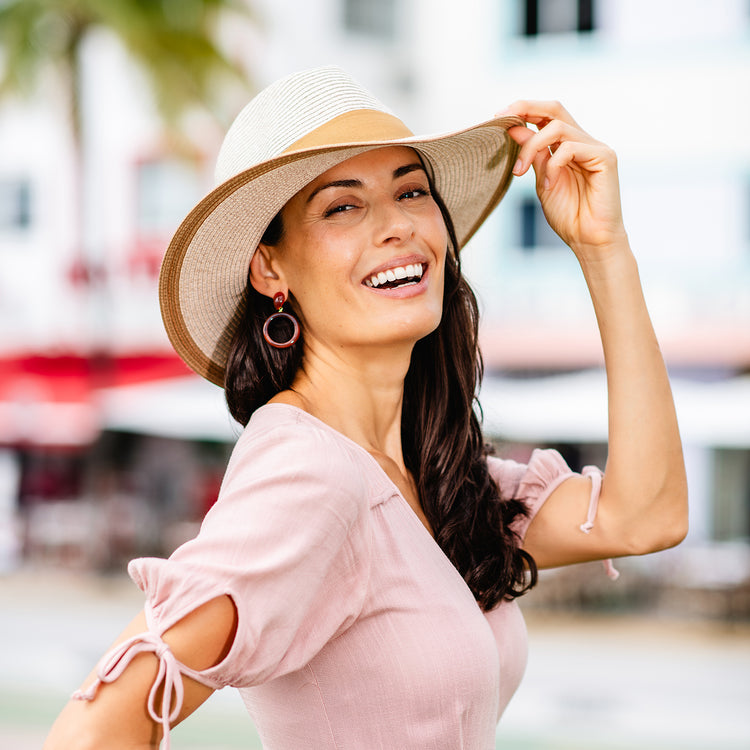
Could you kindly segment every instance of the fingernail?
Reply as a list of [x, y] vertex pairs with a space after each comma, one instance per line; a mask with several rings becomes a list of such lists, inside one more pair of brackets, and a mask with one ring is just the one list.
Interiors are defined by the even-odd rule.
[[519, 175], [522, 173], [523, 164], [521, 159], [518, 159], [515, 164], [512, 170], [514, 174]]

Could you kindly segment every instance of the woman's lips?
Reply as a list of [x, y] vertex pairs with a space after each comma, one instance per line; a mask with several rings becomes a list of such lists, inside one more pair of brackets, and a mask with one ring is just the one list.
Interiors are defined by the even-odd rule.
[[[361, 283], [375, 293], [394, 298], [406, 298], [419, 295], [427, 288], [428, 270], [427, 263], [418, 263], [392, 267], [385, 271], [379, 272], [377, 279], [379, 285], [375, 285], [371, 275]], [[392, 287], [393, 282], [402, 282]]]
[[410, 283], [417, 283], [421, 280], [427, 263], [420, 259], [412, 262], [404, 262], [395, 261], [388, 265], [372, 271], [362, 282], [365, 286], [372, 288], [393, 288], [406, 285]]

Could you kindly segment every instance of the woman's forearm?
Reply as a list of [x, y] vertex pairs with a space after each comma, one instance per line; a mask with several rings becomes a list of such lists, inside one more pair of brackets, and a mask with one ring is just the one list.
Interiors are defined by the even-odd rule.
[[666, 368], [645, 303], [636, 261], [624, 236], [606, 249], [590, 253], [584, 248], [573, 248], [579, 259], [589, 288], [601, 335], [607, 373], [609, 408], [609, 451], [601, 502], [606, 515], [615, 518], [627, 545], [636, 554], [672, 546], [683, 539], [687, 531], [687, 488], [681, 442], [674, 405]]

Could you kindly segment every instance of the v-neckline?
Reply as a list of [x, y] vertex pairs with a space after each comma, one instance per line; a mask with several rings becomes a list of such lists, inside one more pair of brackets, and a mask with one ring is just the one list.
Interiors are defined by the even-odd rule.
[[378, 474], [381, 480], [389, 491], [396, 495], [409, 512], [418, 525], [437, 546], [437, 541], [434, 535], [424, 524], [396, 484], [371, 453], [361, 445], [324, 421], [298, 406], [282, 402], [272, 402], [259, 407], [256, 412], [266, 409], [279, 407], [289, 409], [309, 420], [313, 423], [320, 426], [342, 441], [351, 446], [367, 460]]

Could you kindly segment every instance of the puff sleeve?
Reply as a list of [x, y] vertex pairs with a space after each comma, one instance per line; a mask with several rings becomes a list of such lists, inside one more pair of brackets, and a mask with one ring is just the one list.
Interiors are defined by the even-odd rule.
[[[177, 549], [169, 559], [143, 558], [130, 562], [129, 573], [146, 595], [146, 618], [150, 632], [116, 648], [100, 662], [99, 679], [114, 679], [138, 650], [153, 650], [160, 659], [160, 674], [165, 690], [181, 704], [181, 674], [186, 674], [211, 687], [256, 685], [302, 667], [331, 639], [351, 625], [362, 607], [369, 567], [367, 493], [363, 480], [342, 444], [309, 424], [274, 425], [267, 414], [258, 416], [265, 422], [249, 426], [235, 446], [217, 502], [207, 514], [197, 537]], [[223, 594], [231, 597], [237, 612], [237, 633], [226, 658], [214, 667], [197, 673], [176, 661], [161, 637], [165, 631], [199, 606]], [[154, 710], [151, 717], [163, 723], [167, 738], [170, 721], [179, 713], [179, 706], [164, 705], [159, 716]], [[92, 699], [98, 684], [77, 697]]]
[[[533, 451], [528, 464], [523, 464], [510, 460], [503, 460], [492, 456], [488, 457], [488, 465], [491, 475], [499, 487], [501, 496], [524, 500], [529, 514], [515, 522], [514, 529], [523, 539], [534, 516], [556, 488], [567, 479], [577, 475], [569, 467], [559, 452], [553, 449], [537, 450]], [[595, 466], [585, 466], [580, 474], [589, 478], [592, 483], [587, 515], [579, 527], [582, 532], [589, 533], [594, 525], [602, 482], [602, 471]], [[611, 559], [604, 562], [607, 575], [613, 580], [620, 576], [611, 563]]]

